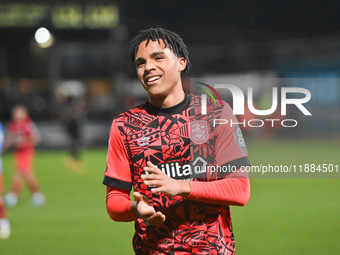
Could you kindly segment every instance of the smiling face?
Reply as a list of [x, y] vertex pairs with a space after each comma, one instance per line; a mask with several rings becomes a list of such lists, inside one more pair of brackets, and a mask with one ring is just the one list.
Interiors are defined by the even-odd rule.
[[185, 58], [178, 58], [168, 47], [166, 48], [164, 43], [161, 39], [160, 42], [150, 40], [148, 44], [144, 41], [139, 45], [135, 60], [137, 75], [147, 93], [148, 91], [150, 102], [157, 105], [159, 101], [163, 100], [168, 97], [176, 98], [176, 95], [179, 96], [183, 94], [181, 79], [181, 71], [185, 70], [186, 62]]

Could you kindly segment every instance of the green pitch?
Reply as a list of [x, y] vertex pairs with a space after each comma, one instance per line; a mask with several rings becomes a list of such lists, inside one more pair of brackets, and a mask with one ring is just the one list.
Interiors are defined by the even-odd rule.
[[[38, 152], [35, 163], [36, 172], [42, 190], [46, 196], [46, 205], [40, 209], [31, 206], [27, 188], [23, 191], [17, 206], [8, 210], [12, 228], [12, 234], [10, 240], [0, 240], [0, 255], [81, 254], [133, 254], [131, 240], [133, 233], [133, 223], [117, 223], [110, 220], [105, 207], [105, 186], [101, 185], [105, 167], [106, 149], [84, 151], [82, 158], [87, 169], [84, 174], [76, 174], [65, 169], [63, 162], [67, 155], [65, 152]], [[232, 214], [237, 251], [237, 255], [278, 254], [339, 254], [340, 226], [340, 179], [298, 179], [256, 178], [251, 180], [252, 192], [250, 202], [244, 208], [232, 207]], [[278, 165], [283, 164], [326, 163], [340, 164], [340, 141], [322, 141], [288, 142], [278, 141], [262, 142], [248, 141], [249, 158], [253, 165], [268, 164]], [[13, 171], [12, 157], [7, 153], [4, 157], [4, 175], [6, 192], [9, 187]]]

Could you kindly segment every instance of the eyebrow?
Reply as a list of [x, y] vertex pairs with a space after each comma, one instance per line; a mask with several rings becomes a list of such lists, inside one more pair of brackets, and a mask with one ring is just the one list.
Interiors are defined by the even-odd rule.
[[[153, 53], [149, 55], [152, 57], [154, 57], [158, 55], [165, 54], [165, 52], [163, 51], [155, 51], [157, 52], [153, 52]], [[141, 58], [136, 59], [135, 62], [136, 63], [140, 62], [141, 61], [145, 59], [143, 58], [139, 57]]]

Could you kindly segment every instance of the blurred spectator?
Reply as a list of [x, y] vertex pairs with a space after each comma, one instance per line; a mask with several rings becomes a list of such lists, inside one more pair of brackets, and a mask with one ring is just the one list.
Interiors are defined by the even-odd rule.
[[6, 95], [8, 100], [11, 104], [12, 105], [18, 104], [22, 104], [27, 106], [29, 111], [31, 108], [31, 106], [34, 101], [34, 96], [35, 92], [33, 90], [32, 82], [28, 79], [24, 78], [19, 80], [17, 84], [8, 87], [6, 91]]
[[0, 239], [5, 239], [9, 238], [10, 234], [10, 224], [8, 219], [7, 218], [6, 210], [5, 205], [2, 199], [3, 188], [3, 180], [2, 173], [3, 169], [2, 160], [2, 150], [4, 139], [4, 131], [1, 122], [0, 123]]
[[17, 104], [12, 110], [12, 119], [8, 126], [8, 130], [4, 145], [4, 149], [6, 149], [13, 145], [15, 151], [14, 156], [16, 170], [14, 176], [10, 192], [5, 197], [5, 202], [7, 206], [15, 206], [24, 183], [26, 181], [32, 194], [32, 203], [36, 206], [42, 206], [45, 202], [45, 197], [39, 190], [38, 183], [34, 173], [33, 164], [35, 153], [35, 145], [38, 141], [39, 137], [37, 130], [33, 122], [29, 116], [26, 107]]
[[49, 115], [50, 110], [48, 105], [49, 91], [49, 85], [47, 81], [43, 80], [32, 80], [25, 78], [17, 80], [3, 79], [0, 82], [2, 83], [0, 87], [0, 105], [1, 107], [0, 114], [2, 117], [9, 118], [9, 116], [6, 116], [10, 109], [17, 104], [21, 104], [26, 106], [31, 116], [35, 119], [46, 119]]
[[84, 113], [82, 101], [81, 99], [71, 95], [66, 97], [65, 104], [62, 114], [63, 122], [66, 131], [70, 140], [70, 146], [69, 157], [66, 159], [65, 164], [68, 169], [77, 173], [84, 173], [84, 166], [80, 159], [80, 154], [82, 145], [81, 144], [81, 140], [82, 135], [81, 128], [82, 128], [81, 121]]

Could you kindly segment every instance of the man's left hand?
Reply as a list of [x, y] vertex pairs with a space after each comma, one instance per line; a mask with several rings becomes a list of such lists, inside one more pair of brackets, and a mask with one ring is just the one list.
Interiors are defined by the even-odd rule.
[[179, 196], [186, 197], [190, 194], [190, 186], [188, 181], [182, 181], [171, 178], [150, 162], [148, 160], [146, 168], [145, 166], [143, 170], [149, 174], [144, 174], [142, 175], [142, 179], [144, 179], [144, 183], [147, 185], [155, 186], [157, 187], [151, 189], [151, 192], [155, 193], [160, 192], [166, 195], [167, 196], [171, 197], [179, 195]]

